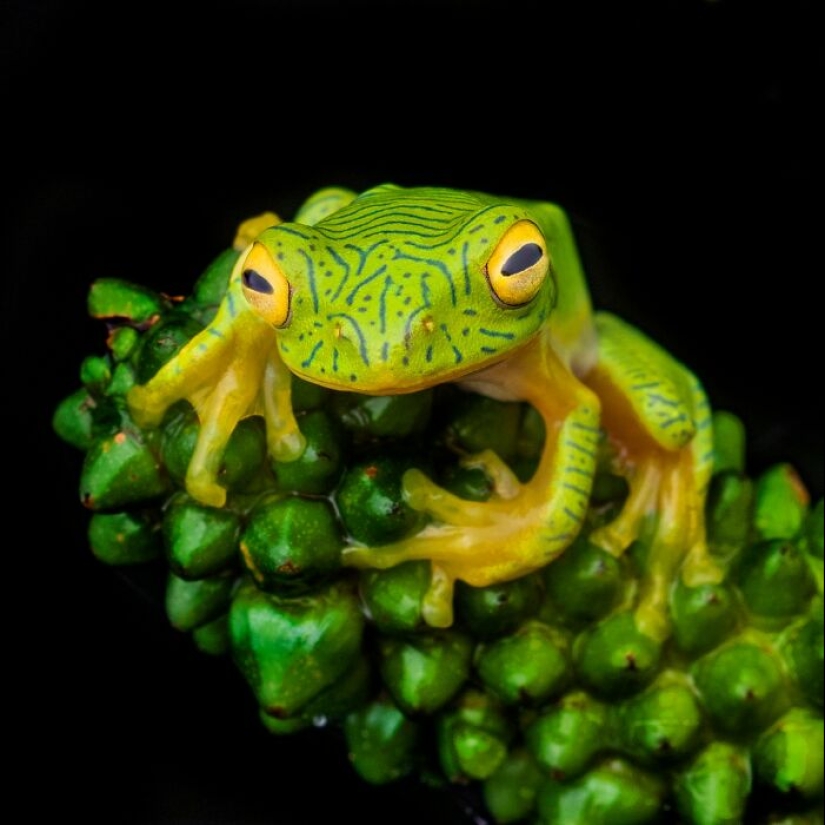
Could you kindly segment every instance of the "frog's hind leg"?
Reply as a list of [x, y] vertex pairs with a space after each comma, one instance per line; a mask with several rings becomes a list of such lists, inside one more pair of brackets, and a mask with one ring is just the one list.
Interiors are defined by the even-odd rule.
[[583, 379], [602, 399], [603, 424], [617, 452], [618, 469], [628, 477], [630, 492], [623, 509], [614, 521], [593, 533], [591, 540], [618, 556], [639, 537], [650, 543], [649, 558], [639, 597], [636, 618], [642, 630], [662, 638], [669, 633], [667, 598], [669, 584], [680, 569], [687, 584], [719, 580], [721, 572], [707, 553], [704, 528], [704, 503], [712, 465], [712, 438], [710, 410], [700, 384], [689, 371], [641, 333], [611, 315], [596, 316], [600, 340], [598, 364]]

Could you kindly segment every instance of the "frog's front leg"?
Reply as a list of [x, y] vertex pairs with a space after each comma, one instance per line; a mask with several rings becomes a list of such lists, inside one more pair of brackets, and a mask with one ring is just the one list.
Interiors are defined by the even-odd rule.
[[523, 576], [552, 561], [576, 538], [586, 511], [595, 467], [599, 432], [599, 399], [562, 364], [542, 334], [503, 364], [496, 365], [463, 381], [471, 389], [501, 398], [530, 401], [543, 416], [548, 433], [538, 469], [528, 483], [520, 485], [495, 457], [480, 455], [470, 461], [489, 470], [496, 482], [494, 495], [488, 502], [467, 502], [443, 490], [419, 472], [411, 471], [405, 478], [405, 494], [410, 504], [434, 517], [434, 521], [416, 535], [381, 548], [349, 547], [344, 554], [345, 563], [358, 567], [386, 568], [416, 558], [432, 561], [432, 584], [423, 604], [425, 618], [432, 626], [449, 626], [452, 622], [452, 590], [457, 578], [478, 587]]
[[680, 568], [687, 585], [719, 580], [721, 572], [706, 551], [704, 527], [704, 500], [712, 468], [713, 454], [710, 408], [700, 384], [690, 372], [637, 330], [612, 316], [603, 313], [595, 318], [599, 336], [599, 362], [583, 379], [601, 398], [603, 424], [616, 450], [618, 469], [629, 481], [630, 493], [621, 513], [614, 521], [593, 533], [592, 540], [617, 556], [642, 535], [650, 544], [649, 560], [639, 599], [636, 616], [641, 629], [653, 636], [666, 636], [669, 631], [667, 601], [669, 584]]
[[223, 506], [227, 492], [217, 481], [225, 447], [238, 422], [248, 415], [263, 413], [266, 424], [268, 448], [271, 455], [280, 460], [288, 460], [302, 454], [304, 443], [291, 409], [290, 396], [290, 374], [278, 357], [275, 330], [250, 310], [239, 289], [239, 273], [233, 272], [226, 296], [213, 321], [195, 337], [145, 385], [133, 388], [127, 399], [135, 422], [142, 426], [157, 426], [168, 408], [180, 400], [188, 400], [197, 412], [201, 425], [194, 453], [187, 470], [186, 485], [188, 491], [195, 499], [212, 506]]

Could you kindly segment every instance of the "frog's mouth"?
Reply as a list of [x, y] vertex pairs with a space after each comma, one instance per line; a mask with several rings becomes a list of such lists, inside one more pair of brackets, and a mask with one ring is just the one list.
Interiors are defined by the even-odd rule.
[[373, 365], [359, 374], [340, 373], [332, 377], [328, 373], [322, 374], [305, 370], [300, 364], [288, 365], [291, 372], [305, 381], [336, 391], [347, 391], [376, 396], [409, 394], [425, 390], [440, 384], [470, 380], [481, 375], [484, 371], [508, 359], [532, 342], [532, 338], [502, 352], [487, 357], [482, 360], [474, 360], [465, 366], [457, 365], [434, 368], [424, 365], [412, 363], [401, 369], [398, 365], [388, 364]]

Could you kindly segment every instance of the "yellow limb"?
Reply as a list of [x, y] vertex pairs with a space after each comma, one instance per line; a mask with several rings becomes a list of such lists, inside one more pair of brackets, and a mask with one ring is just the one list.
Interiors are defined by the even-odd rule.
[[650, 544], [648, 564], [637, 600], [636, 618], [641, 630], [661, 640], [669, 634], [668, 587], [679, 571], [688, 585], [721, 580], [722, 573], [707, 552], [704, 528], [704, 502], [711, 470], [712, 442], [709, 406], [700, 385], [688, 370], [635, 329], [613, 317], [601, 315], [596, 318], [600, 336], [598, 364], [583, 378], [602, 400], [602, 421], [615, 449], [620, 470], [628, 479], [630, 492], [622, 511], [613, 522], [592, 533], [591, 540], [617, 556], [639, 537]]

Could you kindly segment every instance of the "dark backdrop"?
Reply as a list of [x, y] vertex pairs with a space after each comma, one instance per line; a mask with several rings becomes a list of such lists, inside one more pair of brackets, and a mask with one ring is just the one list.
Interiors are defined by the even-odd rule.
[[339, 741], [323, 734], [276, 741], [260, 730], [250, 693], [228, 663], [209, 660], [166, 625], [152, 577], [122, 576], [92, 560], [85, 543], [86, 516], [76, 499], [80, 457], [50, 434], [49, 421], [55, 403], [75, 388], [81, 358], [104, 347], [104, 330], [84, 315], [85, 292], [95, 277], [116, 276], [183, 293], [246, 216], [270, 207], [288, 216], [303, 197], [321, 185], [442, 184], [558, 201], [567, 206], [577, 228], [597, 305], [618, 312], [655, 336], [703, 377], [714, 404], [739, 412], [750, 428], [749, 459], [754, 472], [777, 460], [793, 460], [816, 495], [822, 495], [821, 309], [812, 291], [821, 279], [821, 135], [813, 114], [821, 102], [821, 45], [813, 20], [813, 2], [782, 0], [770, 3], [688, 0], [553, 3], [393, 3], [251, 2], [200, 3], [185, 17], [164, 6], [23, 0], [2, 6], [3, 287], [5, 539], [7, 723], [22, 732], [7, 745], [18, 768], [5, 798], [25, 805], [31, 819], [121, 823], [316, 823], [346, 816], [362, 823], [464, 823], [460, 804], [414, 784], [371, 790], [353, 777]]

